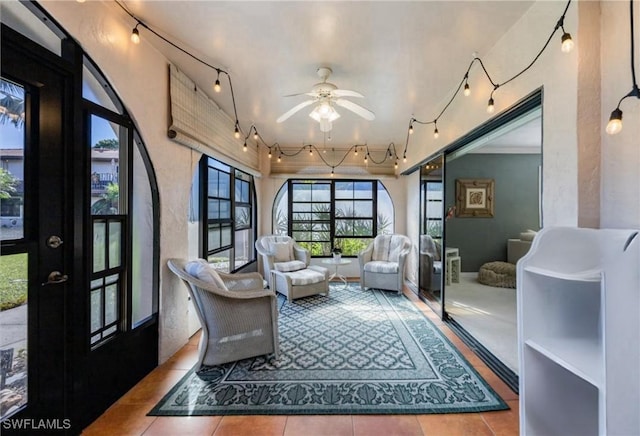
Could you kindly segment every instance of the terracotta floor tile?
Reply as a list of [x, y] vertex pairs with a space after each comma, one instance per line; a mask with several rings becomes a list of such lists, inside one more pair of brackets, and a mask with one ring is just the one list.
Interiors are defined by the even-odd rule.
[[420, 424], [415, 415], [353, 415], [354, 436], [372, 436], [376, 435], [385, 436], [422, 436], [423, 434]]
[[511, 400], [506, 402], [512, 409], [508, 411], [494, 412], [483, 412], [481, 416], [492, 430], [496, 436], [515, 436], [519, 435], [519, 404], [518, 400]]
[[306, 415], [302, 416], [288, 416], [284, 434], [286, 436], [349, 436], [353, 435], [353, 426], [352, 417], [348, 415]]
[[162, 365], [162, 369], [174, 369], [189, 370], [196, 364], [198, 357], [198, 352], [197, 345], [193, 345], [189, 343], [182, 348], [175, 354], [165, 362]]
[[485, 380], [496, 392], [504, 401], [518, 400], [518, 395], [501, 380], [492, 370], [487, 367], [476, 367], [477, 372], [482, 376]]
[[158, 367], [148, 375], [144, 379], [125, 394], [117, 403], [129, 404], [152, 403], [155, 405], [187, 372], [187, 370], [168, 370]]
[[104, 414], [88, 427], [84, 430], [82, 434], [88, 436], [103, 436], [107, 435], [130, 436], [140, 436], [152, 424], [156, 417], [145, 415], [152, 408], [147, 404], [122, 404], [116, 403], [107, 410]]
[[286, 416], [224, 416], [215, 431], [213, 436], [283, 436], [287, 418]]
[[211, 436], [222, 419], [222, 416], [201, 417], [166, 417], [162, 416], [157, 418], [144, 433], [144, 436], [173, 436], [177, 435], [184, 436]]
[[418, 415], [417, 418], [419, 423], [425, 436], [439, 436], [443, 435], [450, 436], [461, 436], [465, 435], [482, 436], [492, 436], [493, 434], [489, 427], [479, 414], [475, 413], [465, 413], [463, 414], [425, 415]]

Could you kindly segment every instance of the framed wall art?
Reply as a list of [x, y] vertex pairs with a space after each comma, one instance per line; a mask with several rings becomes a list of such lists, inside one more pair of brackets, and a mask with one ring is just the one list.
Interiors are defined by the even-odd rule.
[[476, 217], [489, 218], [494, 216], [494, 179], [456, 179], [456, 217]]

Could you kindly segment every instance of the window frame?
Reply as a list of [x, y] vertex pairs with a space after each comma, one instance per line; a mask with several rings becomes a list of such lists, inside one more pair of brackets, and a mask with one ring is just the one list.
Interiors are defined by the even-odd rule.
[[[381, 186], [386, 190], [379, 180], [373, 179], [289, 179], [286, 184], [287, 188], [287, 234], [295, 239], [299, 243], [328, 242], [316, 240], [311, 236], [309, 241], [305, 240], [299, 240], [295, 237], [293, 228], [295, 224], [302, 222], [311, 224], [316, 223], [328, 223], [329, 227], [329, 236], [330, 252], [335, 246], [337, 241], [343, 239], [368, 239], [372, 240], [378, 235], [378, 192]], [[336, 199], [336, 183], [371, 183], [371, 199], [362, 199], [362, 201], [371, 201], [372, 205], [372, 217], [364, 217], [364, 219], [372, 219], [372, 234], [369, 236], [356, 236], [352, 235], [346, 236], [336, 236], [336, 201], [360, 201], [353, 196], [351, 199]], [[313, 200], [296, 202], [293, 200], [294, 196], [294, 185], [303, 183], [316, 184], [328, 184], [330, 188], [329, 211], [329, 220], [294, 220], [294, 203], [309, 203], [314, 204]], [[363, 219], [363, 217], [339, 217], [342, 220], [350, 220]], [[331, 252], [321, 255], [312, 255], [312, 257], [322, 258], [331, 256]], [[343, 257], [357, 257], [354, 255], [345, 255], [343, 252]], [[323, 204], [328, 202], [322, 201], [317, 203]], [[313, 232], [312, 228], [309, 232]]]
[[[251, 244], [249, 252], [250, 258], [247, 263], [237, 266], [235, 257], [236, 247], [236, 232], [250, 230], [251, 240], [255, 242], [257, 235], [257, 202], [255, 188], [255, 180], [254, 176], [240, 169], [213, 157], [203, 154], [199, 166], [200, 175], [199, 179], [200, 187], [200, 252], [202, 257], [206, 259], [213, 255], [229, 251], [229, 266], [226, 272], [233, 273], [245, 268], [249, 265], [256, 262], [256, 254], [255, 245]], [[221, 169], [210, 165], [211, 160], [229, 168], [229, 197], [209, 196], [209, 169], [227, 173]], [[219, 224], [222, 231], [223, 227], [230, 226], [230, 239], [229, 244], [221, 245], [214, 249], [209, 249], [209, 224]], [[209, 218], [209, 199], [229, 201], [230, 212], [228, 218]], [[236, 222], [236, 207], [249, 207], [249, 224], [238, 226]], [[236, 196], [236, 181], [248, 184], [248, 196], [249, 202], [237, 201]]]

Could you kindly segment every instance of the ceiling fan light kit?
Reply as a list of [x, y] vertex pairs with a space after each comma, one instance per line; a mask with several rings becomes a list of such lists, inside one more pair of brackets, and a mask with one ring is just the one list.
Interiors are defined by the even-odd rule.
[[334, 84], [326, 81], [333, 71], [327, 67], [320, 67], [317, 71], [318, 76], [322, 79], [322, 82], [314, 84], [310, 92], [287, 95], [286, 97], [302, 95], [306, 95], [312, 98], [301, 103], [295, 106], [277, 119], [278, 124], [283, 122], [300, 110], [314, 103], [318, 103], [309, 115], [309, 116], [320, 124], [320, 130], [325, 133], [331, 131], [333, 122], [341, 116], [334, 108], [334, 104], [344, 108], [370, 121], [375, 119], [375, 114], [367, 109], [341, 97], [347, 97], [364, 98], [364, 96], [356, 91], [340, 89]]

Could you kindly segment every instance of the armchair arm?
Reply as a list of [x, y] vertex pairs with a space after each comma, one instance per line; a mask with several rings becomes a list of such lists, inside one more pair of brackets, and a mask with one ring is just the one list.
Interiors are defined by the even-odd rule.
[[305, 263], [306, 266], [309, 266], [310, 260], [310, 255], [309, 250], [306, 249], [300, 246], [296, 243], [294, 241], [293, 245], [294, 253], [294, 258], [301, 261]]
[[371, 261], [372, 259], [373, 247], [373, 243], [370, 243], [368, 247], [364, 250], [362, 252], [358, 253], [358, 259], [361, 266], [362, 266], [366, 263]]
[[262, 275], [256, 272], [248, 273], [227, 274], [218, 272], [219, 275], [227, 287], [230, 291], [253, 290], [262, 290], [264, 286], [263, 283], [263, 279]]

